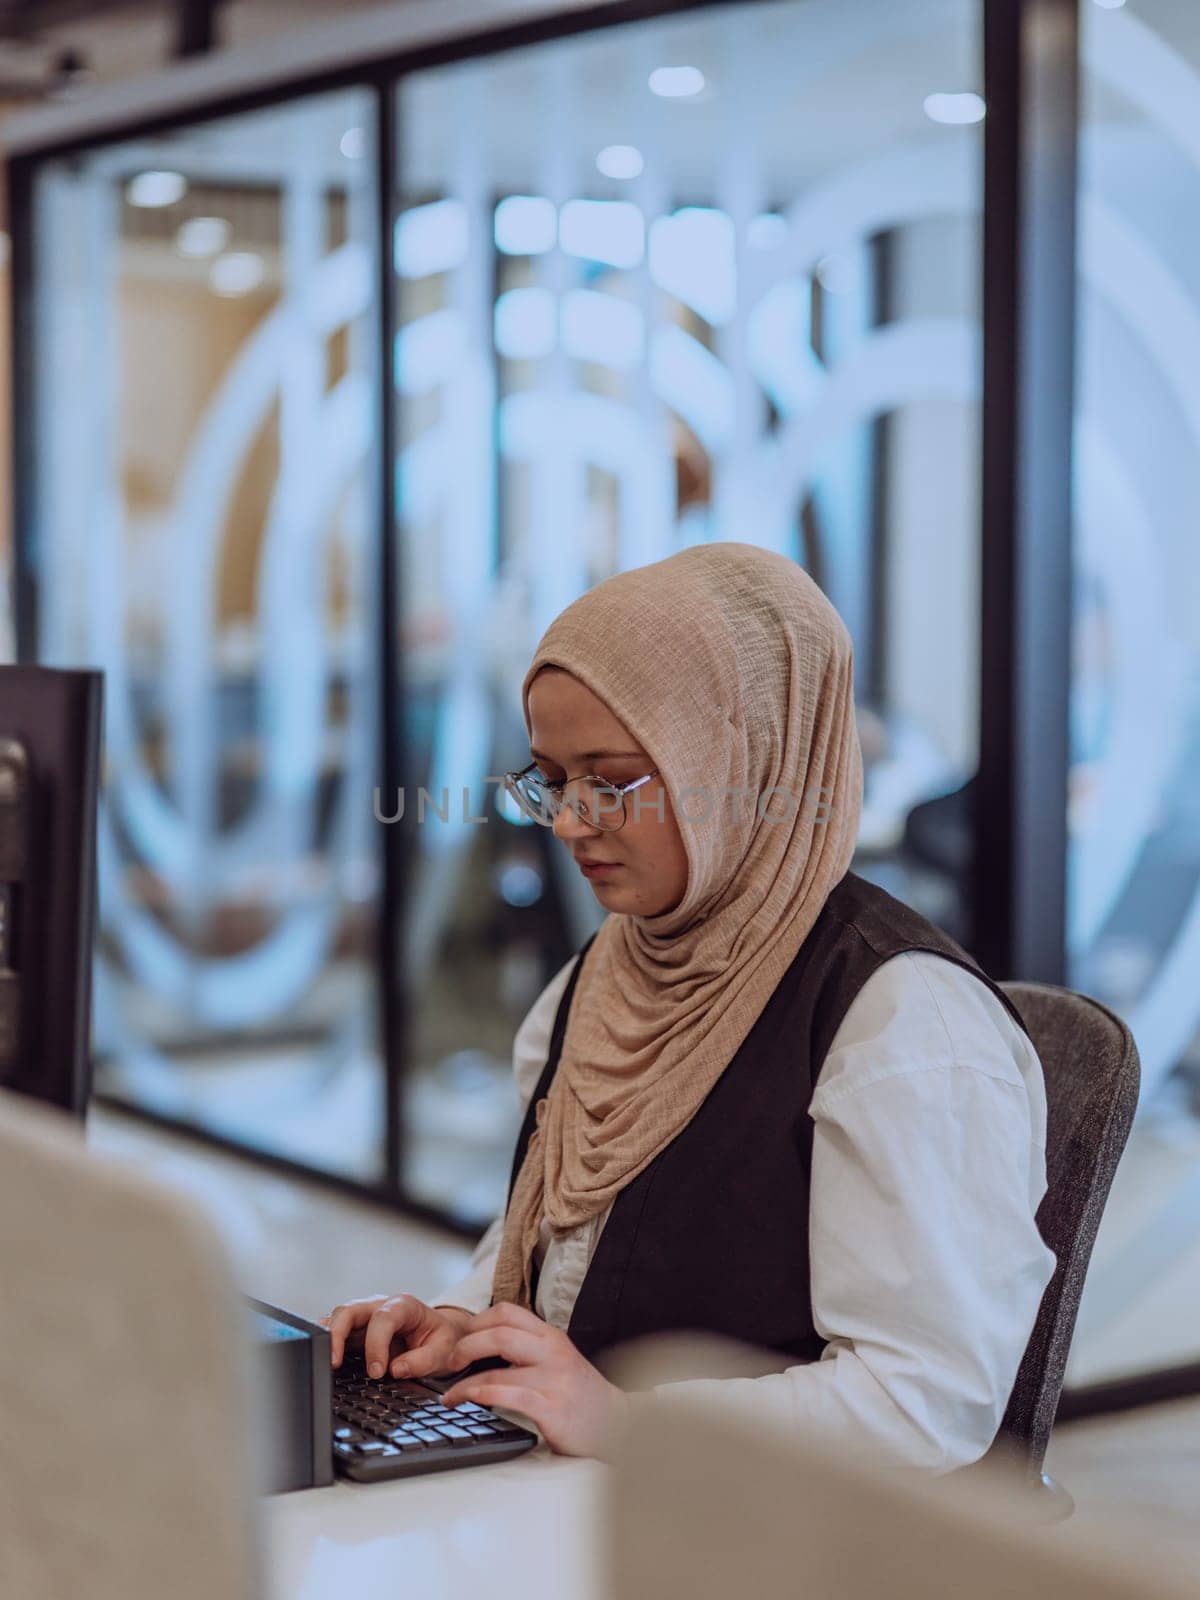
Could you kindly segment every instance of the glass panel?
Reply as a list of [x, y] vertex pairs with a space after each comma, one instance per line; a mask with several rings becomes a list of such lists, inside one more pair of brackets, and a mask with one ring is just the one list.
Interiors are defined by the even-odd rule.
[[[976, 765], [981, 83], [975, 0], [802, 0], [704, 10], [416, 74], [399, 89], [395, 357], [406, 809], [412, 894], [401, 910], [411, 1024], [405, 1181], [422, 1196], [480, 1223], [502, 1204], [517, 1121], [510, 1062], [513, 1031], [539, 990], [600, 917], [590, 889], [549, 833], [498, 805], [488, 778], [529, 761], [518, 690], [537, 638], [554, 615], [593, 582], [703, 540], [737, 538], [783, 551], [806, 565], [843, 613], [855, 638], [868, 795], [856, 866], [961, 934], [966, 929], [967, 783]], [[441, 807], [416, 816], [422, 785]]]
[[1122, 9], [1083, 6], [1083, 114], [1080, 184], [1078, 379], [1075, 426], [1076, 528], [1069, 931], [1071, 984], [1110, 1004], [1130, 1022], [1142, 1060], [1142, 1107], [1098, 1239], [1069, 1374], [1073, 1383], [1198, 1358], [1197, 1285], [1200, 1281], [1200, 599], [1200, 262], [1191, 221], [1200, 209], [1200, 11], [1172, 0], [1133, 0]]
[[94, 1013], [99, 1088], [271, 1152], [367, 1180], [381, 1177], [384, 1096], [373, 1018], [378, 833], [371, 821], [377, 664], [373, 640], [372, 375], [377, 343], [372, 316], [372, 96], [356, 89], [108, 147], [43, 168], [37, 185], [40, 643], [45, 662], [101, 664], [106, 674], [105, 796], [100, 830], [101, 918]]

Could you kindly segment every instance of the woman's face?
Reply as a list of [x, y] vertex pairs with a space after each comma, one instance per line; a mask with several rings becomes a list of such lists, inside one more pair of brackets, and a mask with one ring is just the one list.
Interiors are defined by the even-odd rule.
[[[577, 864], [605, 863], [607, 870], [586, 876], [599, 903], [612, 912], [654, 917], [678, 905], [687, 887], [688, 865], [683, 841], [661, 777], [655, 776], [625, 798], [625, 823], [617, 830], [600, 829], [582, 818], [575, 807], [564, 804], [554, 822], [554, 833], [569, 848]], [[598, 696], [563, 668], [542, 668], [529, 687], [531, 755], [547, 778], [560, 782], [594, 773], [615, 786], [624, 786], [654, 769], [655, 763]]]

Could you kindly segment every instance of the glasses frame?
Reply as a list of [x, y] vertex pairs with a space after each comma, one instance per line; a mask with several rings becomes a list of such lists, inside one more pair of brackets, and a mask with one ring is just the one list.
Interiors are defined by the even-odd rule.
[[[566, 778], [552, 786], [562, 791], [571, 783], [590, 779], [619, 795], [621, 799], [621, 818], [614, 828], [586, 819], [587, 825], [604, 832], [619, 832], [627, 820], [625, 796], [659, 774], [659, 768], [651, 771], [625, 785], [617, 785], [595, 773], [582, 774]], [[524, 814], [540, 826], [552, 828], [562, 809], [570, 803], [550, 793], [549, 798], [553, 807], [553, 813], [549, 820], [534, 815], [527, 805], [517, 786], [519, 780], [539, 770], [537, 761], [532, 761], [523, 769], [507, 772], [503, 776], [504, 787]]]

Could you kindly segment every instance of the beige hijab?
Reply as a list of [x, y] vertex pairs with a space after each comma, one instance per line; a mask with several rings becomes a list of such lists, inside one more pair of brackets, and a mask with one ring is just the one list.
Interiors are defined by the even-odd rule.
[[529, 685], [541, 667], [565, 667], [598, 695], [653, 758], [680, 826], [689, 866], [686, 892], [675, 908], [654, 916], [610, 914], [601, 926], [575, 988], [559, 1064], [549, 1092], [536, 1106], [536, 1124], [507, 1211], [493, 1285], [493, 1298], [530, 1306], [533, 1256], [543, 1215], [558, 1234], [601, 1212], [688, 1123], [738, 1049], [850, 864], [860, 817], [863, 772], [854, 712], [852, 643], [843, 622], [810, 577], [793, 560], [740, 542], [695, 546], [661, 561], [616, 575], [585, 593], [549, 624], [526, 675], [522, 692], [527, 729]]

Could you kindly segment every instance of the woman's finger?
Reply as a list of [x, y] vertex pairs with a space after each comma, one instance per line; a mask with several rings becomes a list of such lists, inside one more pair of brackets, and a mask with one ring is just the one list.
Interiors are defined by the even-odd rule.
[[412, 1346], [392, 1360], [389, 1371], [393, 1377], [424, 1377], [431, 1374], [455, 1370], [449, 1358], [456, 1339], [455, 1333], [449, 1329], [442, 1329], [417, 1345]]
[[390, 1298], [375, 1310], [367, 1323], [364, 1338], [364, 1357], [368, 1373], [372, 1377], [382, 1376], [390, 1359], [391, 1342], [394, 1336], [417, 1329], [424, 1316], [426, 1308], [414, 1296], [405, 1294]]
[[531, 1367], [546, 1358], [548, 1351], [544, 1336], [534, 1331], [501, 1324], [481, 1329], [475, 1329], [460, 1337], [448, 1354], [454, 1371], [484, 1357], [498, 1355], [511, 1362]]
[[524, 1414], [543, 1432], [550, 1417], [552, 1403], [538, 1390], [527, 1385], [500, 1381], [500, 1375], [488, 1373], [460, 1381], [443, 1394], [443, 1404], [452, 1407], [464, 1401], [473, 1401], [484, 1406], [497, 1406]]
[[355, 1308], [338, 1304], [328, 1316], [327, 1325], [330, 1333], [331, 1353], [331, 1362], [334, 1367], [340, 1366], [344, 1354], [345, 1340], [354, 1323]]

